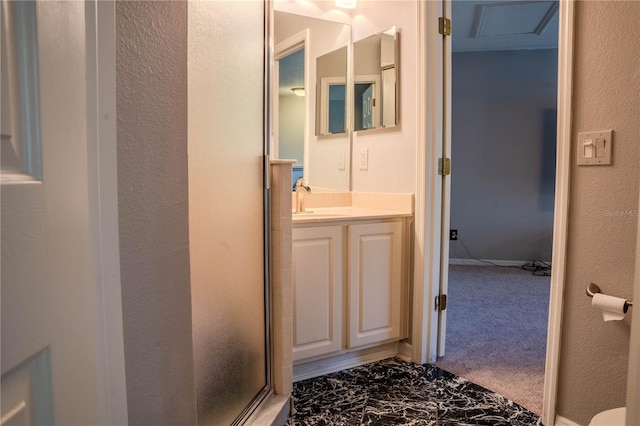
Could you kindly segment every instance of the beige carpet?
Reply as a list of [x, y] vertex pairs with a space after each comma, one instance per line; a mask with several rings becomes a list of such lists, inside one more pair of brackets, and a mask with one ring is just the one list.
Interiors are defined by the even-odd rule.
[[448, 294], [446, 355], [435, 363], [440, 367], [508, 398], [537, 414], [542, 414], [542, 405], [550, 280], [548, 276], [533, 275], [530, 271], [508, 267], [484, 266], [451, 266], [449, 273], [449, 290]]

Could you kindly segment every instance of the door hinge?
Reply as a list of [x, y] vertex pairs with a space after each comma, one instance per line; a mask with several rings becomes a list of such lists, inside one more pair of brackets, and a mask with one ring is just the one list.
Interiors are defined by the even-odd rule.
[[445, 158], [439, 158], [438, 161], [438, 174], [444, 176], [450, 175], [451, 171], [451, 162], [450, 158], [449, 158], [443, 157]]
[[439, 33], [442, 35], [446, 36], [450, 36], [451, 34], [451, 22], [450, 18], [440, 17], [438, 21], [439, 23]]
[[268, 191], [271, 187], [271, 164], [270, 157], [269, 153], [264, 155], [263, 173], [264, 189]]
[[447, 304], [447, 296], [444, 294], [435, 297], [435, 310], [440, 311], [442, 311], [446, 310]]

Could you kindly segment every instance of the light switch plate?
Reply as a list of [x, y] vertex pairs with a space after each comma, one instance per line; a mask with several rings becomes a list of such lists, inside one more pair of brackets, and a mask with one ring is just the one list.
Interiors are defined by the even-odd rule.
[[368, 149], [365, 148], [360, 150], [360, 170], [368, 170]]
[[612, 130], [605, 131], [585, 132], [578, 133], [577, 152], [577, 165], [583, 166], [590, 165], [596, 166], [601, 165], [611, 165], [612, 153]]

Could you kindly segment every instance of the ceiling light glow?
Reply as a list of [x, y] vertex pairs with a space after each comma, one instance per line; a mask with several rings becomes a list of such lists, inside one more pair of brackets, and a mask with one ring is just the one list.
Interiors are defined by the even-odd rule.
[[350, 9], [355, 9], [357, 4], [357, 0], [335, 0], [335, 3], [337, 7], [345, 8]]

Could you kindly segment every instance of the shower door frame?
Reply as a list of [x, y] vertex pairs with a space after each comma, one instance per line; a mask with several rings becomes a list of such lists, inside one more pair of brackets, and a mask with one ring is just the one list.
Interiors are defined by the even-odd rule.
[[264, 387], [238, 417], [233, 425], [251, 424], [260, 414], [263, 409], [269, 405], [270, 399], [275, 396], [273, 374], [274, 369], [272, 351], [272, 332], [271, 263], [271, 212], [270, 166], [271, 146], [270, 142], [272, 117], [270, 108], [271, 90], [271, 71], [272, 43], [268, 42], [271, 38], [273, 21], [273, 2], [268, 0], [264, 3], [264, 35], [263, 70], [263, 186], [264, 250], [264, 301], [265, 323], [265, 354], [266, 382]]

